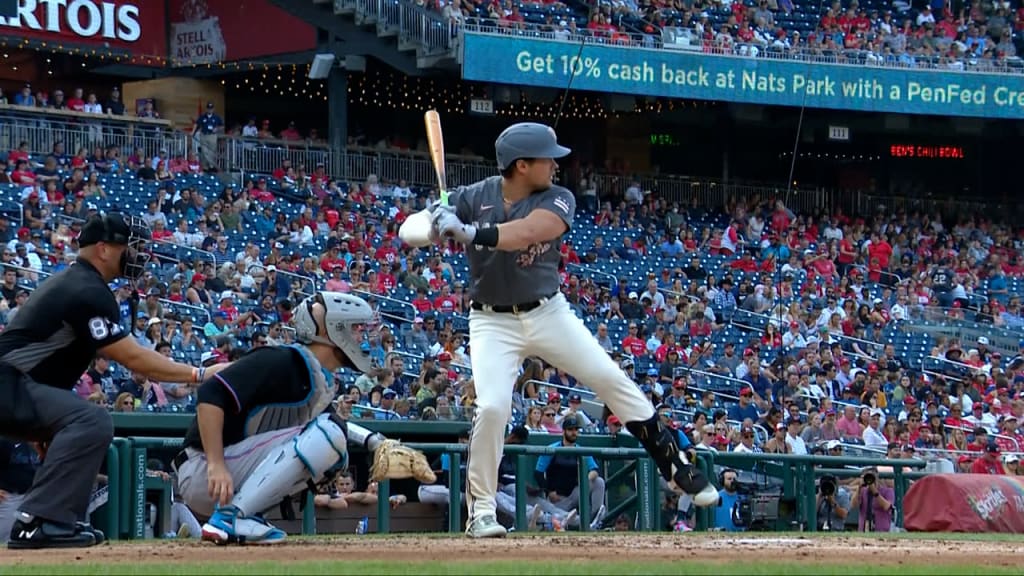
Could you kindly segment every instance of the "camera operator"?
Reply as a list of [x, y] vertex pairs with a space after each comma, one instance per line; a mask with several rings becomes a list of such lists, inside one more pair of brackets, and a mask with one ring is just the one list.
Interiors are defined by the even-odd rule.
[[737, 490], [737, 472], [731, 469], [727, 469], [722, 472], [720, 479], [721, 487], [719, 493], [720, 498], [717, 506], [715, 512], [714, 522], [716, 529], [724, 531], [740, 531], [743, 529], [737, 525], [735, 521], [735, 516], [738, 512], [738, 507], [740, 496]]
[[840, 485], [835, 476], [827, 475], [820, 478], [817, 499], [817, 526], [820, 531], [845, 531], [845, 520], [850, 509], [851, 497], [849, 490], [844, 486]]
[[858, 510], [858, 530], [862, 532], [889, 532], [892, 525], [893, 503], [896, 496], [889, 480], [882, 480], [878, 478], [878, 468], [870, 467], [863, 471], [860, 478], [851, 483], [854, 493], [850, 507]]

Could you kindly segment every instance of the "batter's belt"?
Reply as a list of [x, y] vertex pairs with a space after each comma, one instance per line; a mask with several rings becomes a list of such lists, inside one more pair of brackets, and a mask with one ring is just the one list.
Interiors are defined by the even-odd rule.
[[489, 305], [474, 301], [470, 305], [472, 310], [509, 314], [519, 314], [528, 312], [539, 307], [551, 299], [553, 296], [539, 299], [535, 301], [511, 305]]

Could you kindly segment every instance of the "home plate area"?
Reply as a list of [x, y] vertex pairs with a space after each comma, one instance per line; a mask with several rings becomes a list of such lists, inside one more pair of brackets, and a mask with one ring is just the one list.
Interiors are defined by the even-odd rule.
[[875, 565], [927, 565], [939, 567], [943, 564], [986, 566], [1014, 566], [1020, 562], [1019, 546], [1011, 542], [989, 542], [890, 536], [883, 538], [835, 535], [793, 536], [765, 536], [713, 534], [664, 534], [598, 533], [585, 535], [519, 535], [500, 540], [472, 540], [459, 536], [368, 536], [296, 537], [278, 546], [246, 546], [242, 554], [237, 546], [224, 547], [179, 541], [119, 543], [81, 550], [48, 550], [43, 553], [28, 551], [5, 551], [0, 554], [4, 564], [15, 565], [68, 563], [227, 563], [362, 560], [372, 561], [384, 558], [397, 562], [447, 561], [456, 562], [496, 561], [535, 558], [554, 560], [628, 561], [634, 559], [645, 562], [678, 559], [715, 563], [746, 562], [799, 562], [837, 564], [869, 562]]

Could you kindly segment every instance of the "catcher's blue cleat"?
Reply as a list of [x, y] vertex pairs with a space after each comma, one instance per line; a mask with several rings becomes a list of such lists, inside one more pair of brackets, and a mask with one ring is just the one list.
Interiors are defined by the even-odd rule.
[[216, 543], [220, 545], [235, 544], [273, 544], [283, 542], [286, 538], [286, 533], [272, 525], [260, 516], [245, 516], [234, 506], [218, 508], [202, 528], [202, 540]]

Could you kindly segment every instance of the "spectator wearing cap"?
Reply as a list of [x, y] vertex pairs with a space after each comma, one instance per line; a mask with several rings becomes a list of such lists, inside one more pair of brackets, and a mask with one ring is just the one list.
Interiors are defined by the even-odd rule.
[[764, 451], [756, 443], [755, 431], [753, 427], [748, 425], [744, 425], [740, 427], [739, 434], [740, 442], [733, 450], [734, 452], [743, 453], [761, 453]]
[[742, 422], [748, 419], [752, 422], [756, 422], [760, 419], [760, 415], [754, 402], [753, 391], [750, 387], [742, 387], [739, 392], [739, 401], [728, 408], [729, 420], [738, 422]]
[[972, 426], [979, 426], [983, 427], [990, 432], [997, 430], [997, 421], [994, 415], [987, 411], [988, 406], [977, 400], [972, 406], [972, 411], [971, 415], [964, 417], [964, 420]]
[[774, 435], [765, 443], [764, 452], [774, 454], [787, 454], [791, 453], [791, 448], [787, 441], [788, 431], [788, 427], [786, 423], [782, 422], [778, 422], [774, 427]]
[[879, 409], [872, 409], [868, 418], [868, 426], [863, 430], [862, 435], [863, 443], [867, 446], [872, 446], [887, 445], [888, 441], [882, 432], [882, 420], [883, 412]]
[[786, 423], [786, 434], [785, 441], [789, 449], [789, 453], [800, 455], [804, 455], [808, 454], [807, 446], [801, 435], [803, 425], [799, 418], [790, 417]]
[[213, 338], [224, 335], [229, 335], [232, 328], [230, 324], [228, 313], [222, 310], [218, 310], [212, 314], [211, 319], [203, 328], [204, 335], [208, 338]]
[[424, 317], [416, 316], [411, 326], [404, 334], [404, 339], [405, 347], [408, 351], [422, 355], [426, 355], [429, 351], [431, 346], [429, 338], [427, 333], [424, 329]]
[[1001, 451], [997, 443], [993, 442], [989, 442], [985, 447], [982, 455], [973, 462], [971, 466], [971, 473], [977, 474], [1000, 475], [1005, 475], [1006, 473], [1001, 460]]
[[671, 393], [663, 401], [674, 410], [682, 411], [688, 409], [693, 398], [687, 394], [687, 380], [685, 376], [681, 376], [673, 381], [671, 388]]
[[[583, 465], [588, 471], [587, 477], [590, 484], [591, 513], [598, 519], [603, 517], [605, 489], [604, 479], [599, 476], [597, 463], [593, 457], [588, 456], [581, 459], [575, 456], [553, 455], [543, 455], [538, 458], [534, 476], [537, 484], [547, 496], [548, 501], [560, 509], [567, 511], [578, 509], [580, 495], [578, 466]], [[549, 446], [553, 448], [577, 446], [577, 441], [581, 425], [575, 418], [567, 418], [562, 423], [563, 429], [562, 438]], [[588, 523], [593, 521], [594, 517], [585, 519]]]
[[1016, 454], [1008, 454], [1003, 457], [1003, 463], [1005, 474], [1009, 476], [1024, 476], [1024, 467], [1020, 466], [1019, 461], [1019, 456]]
[[824, 420], [821, 426], [821, 440], [828, 441], [837, 441], [841, 440], [842, 435], [837, 426], [837, 415], [835, 410], [830, 408], [824, 412]]
[[582, 408], [582, 398], [580, 394], [576, 393], [571, 393], [567, 399], [567, 406], [556, 420], [561, 425], [564, 420], [568, 418], [575, 418], [582, 429], [589, 429], [595, 424]]
[[995, 439], [995, 441], [1003, 452], [1011, 452], [1015, 453], [1024, 450], [1024, 444], [1021, 443], [1021, 436], [1017, 434], [1017, 418], [1011, 414], [1001, 415], [998, 420], [998, 435]]
[[631, 433], [626, 429], [618, 416], [611, 414], [606, 420], [606, 425], [608, 433], [611, 437], [622, 436], [631, 436]]

